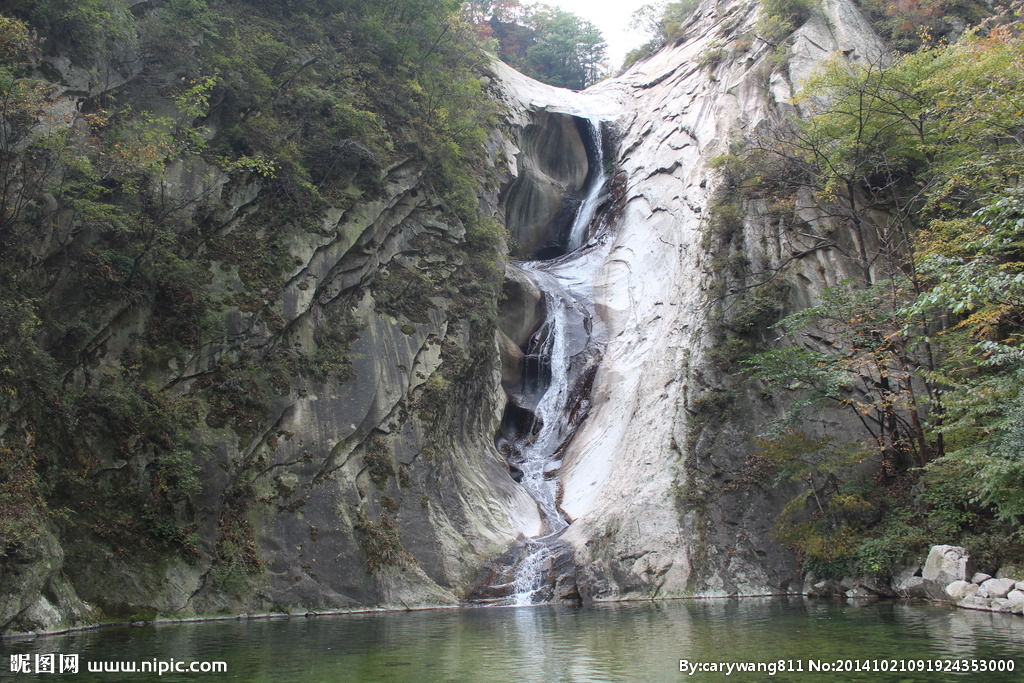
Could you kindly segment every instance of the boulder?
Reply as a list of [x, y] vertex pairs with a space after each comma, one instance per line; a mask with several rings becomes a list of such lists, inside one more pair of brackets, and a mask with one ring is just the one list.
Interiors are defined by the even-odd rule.
[[1024, 591], [1018, 590], [1015, 589], [1008, 594], [1006, 598], [1009, 603], [1010, 611], [1014, 613], [1020, 614], [1024, 613]]
[[930, 550], [922, 574], [926, 593], [929, 598], [944, 601], [948, 599], [945, 590], [948, 585], [955, 581], [966, 581], [969, 553], [964, 547], [945, 545], [935, 545]]
[[805, 577], [802, 592], [808, 597], [815, 597], [819, 598], [830, 597], [836, 597], [843, 594], [844, 591], [840, 583], [832, 579], [820, 579], [812, 572]]
[[499, 312], [499, 328], [517, 346], [526, 347], [530, 338], [544, 320], [545, 313], [543, 293], [524, 271], [510, 265], [505, 268], [505, 280], [502, 287], [502, 300]]
[[893, 591], [897, 596], [905, 598], [922, 598], [927, 596], [924, 587], [924, 580], [920, 573], [921, 567], [917, 564], [903, 567], [894, 572], [891, 582], [891, 587]]
[[968, 587], [973, 585], [963, 580], [958, 580], [952, 582], [946, 586], [945, 591], [947, 595], [953, 602], [957, 602], [966, 597]]
[[1012, 609], [1010, 601], [1004, 598], [994, 598], [990, 600], [990, 608], [992, 611], [1004, 613], [1010, 613]]
[[958, 601], [957, 605], [964, 608], [987, 611], [991, 609], [991, 599], [981, 597], [976, 594], [971, 594]]
[[857, 585], [845, 591], [845, 597], [852, 599], [872, 599], [870, 600], [878, 599], [878, 594], [861, 585]]
[[971, 579], [971, 582], [979, 585], [992, 578], [992, 576], [988, 574], [980, 572], [975, 572]]
[[997, 598], [1005, 598], [1015, 587], [1016, 582], [1011, 579], [990, 578], [981, 584], [981, 589], [987, 592], [990, 597]]

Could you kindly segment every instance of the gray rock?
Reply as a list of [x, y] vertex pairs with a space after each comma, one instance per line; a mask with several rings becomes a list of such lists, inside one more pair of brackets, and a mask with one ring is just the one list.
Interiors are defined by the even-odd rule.
[[1018, 590], [1015, 589], [1008, 594], [1006, 598], [1010, 605], [1010, 611], [1019, 614], [1024, 613], [1024, 591]]
[[1003, 579], [995, 578], [984, 581], [981, 585], [981, 589], [987, 592], [991, 597], [1000, 598], [1006, 597], [1015, 587], [1016, 582], [1011, 579]]
[[971, 582], [979, 585], [992, 578], [992, 576], [988, 574], [980, 572], [977, 572], [972, 575]]
[[857, 585], [845, 591], [845, 596], [850, 599], [876, 599], [880, 596], [863, 586]]
[[928, 597], [937, 600], [946, 600], [945, 587], [955, 581], [966, 581], [969, 552], [964, 547], [945, 545], [937, 545], [930, 549], [923, 571], [924, 586]]
[[913, 576], [901, 582], [898, 586], [894, 584], [893, 589], [898, 597], [909, 598], [924, 598], [928, 596], [924, 585], [924, 581], [923, 577], [917, 576]]
[[1008, 565], [1000, 568], [996, 573], [995, 578], [1007, 578], [1016, 580], [1024, 577], [1024, 569], [1013, 565]]
[[572, 199], [581, 189], [588, 175], [589, 165], [586, 144], [581, 137], [574, 117], [554, 112], [541, 111], [534, 114], [532, 123], [524, 129], [520, 142], [522, 153], [518, 158], [518, 178], [510, 190], [506, 205], [506, 225], [517, 246], [517, 256], [530, 258], [549, 247], [565, 246], [568, 230], [579, 202]]
[[897, 596], [907, 598], [922, 598], [926, 597], [924, 585], [924, 579], [920, 575], [921, 565], [915, 564], [897, 569], [894, 573], [890, 584], [893, 591]]
[[522, 366], [524, 354], [520, 347], [504, 333], [499, 330], [497, 335], [502, 371], [502, 384], [507, 390], [519, 386], [522, 380]]
[[967, 594], [967, 589], [971, 584], [962, 580], [958, 580], [952, 582], [946, 586], [945, 591], [946, 593], [952, 601], [956, 602], [964, 598]]
[[805, 577], [802, 591], [805, 596], [821, 598], [830, 597], [836, 597], [843, 594], [844, 590], [840, 583], [832, 579], [820, 579], [812, 572]]
[[499, 313], [499, 325], [502, 332], [515, 344], [521, 347], [525, 346], [544, 318], [543, 294], [534, 282], [519, 269], [510, 266], [505, 269], [505, 279], [502, 290], [503, 301]]
[[958, 606], [970, 609], [983, 610], [991, 610], [991, 599], [980, 597], [974, 593], [973, 595], [968, 595], [957, 603]]
[[992, 611], [1004, 613], [1012, 613], [1012, 603], [1008, 600], [1004, 598], [994, 598], [989, 601], [990, 608]]

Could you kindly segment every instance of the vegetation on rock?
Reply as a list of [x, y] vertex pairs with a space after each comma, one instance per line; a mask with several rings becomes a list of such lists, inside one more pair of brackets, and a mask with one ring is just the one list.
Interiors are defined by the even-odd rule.
[[[1024, 93], [1024, 23], [1011, 11], [968, 31], [954, 43], [926, 42], [914, 51], [874, 65], [834, 61], [807, 84], [797, 100], [805, 115], [773, 131], [744, 155], [747, 163], [775, 183], [781, 195], [810, 192], [822, 220], [793, 227], [795, 256], [822, 249], [839, 251], [860, 274], [827, 290], [819, 304], [787, 316], [774, 328], [790, 345], [777, 345], [745, 359], [749, 376], [792, 398], [775, 431], [759, 439], [759, 454], [772, 465], [778, 480], [800, 480], [806, 485], [778, 522], [779, 536], [803, 557], [805, 567], [829, 576], [855, 572], [879, 574], [930, 543], [957, 541], [994, 566], [1024, 558], [1024, 542], [1019, 525], [1024, 513], [1024, 465], [1015, 449], [1020, 442], [1024, 313], [1021, 231], [1024, 227], [1024, 203], [1018, 183], [1024, 160], [1021, 101]], [[863, 428], [856, 444], [808, 435], [801, 426], [825, 404], [846, 410]], [[753, 196], [763, 196], [764, 184], [746, 182]], [[836, 231], [854, 236], [851, 242], [839, 244]]]
[[[162, 558], [204, 564], [223, 591], [242, 591], [245, 576], [262, 572], [256, 526], [269, 445], [287, 437], [274, 423], [276, 407], [299, 395], [297, 384], [322, 384], [336, 391], [354, 376], [350, 347], [363, 329], [352, 313], [366, 293], [401, 285], [418, 308], [403, 307], [397, 290], [381, 297], [380, 307], [402, 318], [403, 331], [441, 305], [452, 335], [443, 361], [456, 381], [469, 380], [460, 370], [493, 342], [504, 235], [482, 212], [479, 197], [488, 178], [484, 160], [494, 112], [480, 85], [486, 60], [456, 0], [313, 0], [309, 2], [172, 0], [11, 0], [0, 15], [0, 420], [0, 558], [27, 559], [33, 538], [45, 532], [110, 549], [123, 560], [158, 564]], [[449, 231], [426, 228], [417, 249], [432, 259], [392, 267], [393, 283], [370, 269], [347, 291], [316, 292], [309, 311], [296, 318], [282, 301], [282, 291], [308, 288], [291, 280], [319, 245], [350, 245], [363, 208], [385, 197], [388, 173], [397, 167], [417, 175], [435, 224], [453, 226]], [[369, 540], [396, 530], [391, 522], [364, 521]], [[241, 454], [236, 462], [217, 462], [228, 442]], [[363, 259], [376, 245], [352, 247]]]

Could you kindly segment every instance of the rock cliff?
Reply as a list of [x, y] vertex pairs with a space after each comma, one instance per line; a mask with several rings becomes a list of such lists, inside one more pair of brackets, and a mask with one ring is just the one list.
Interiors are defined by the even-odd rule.
[[[540, 294], [529, 280], [508, 270], [497, 330], [474, 324], [472, 273], [467, 279], [466, 227], [443, 208], [422, 165], [410, 157], [379, 170], [380, 196], [329, 206], [317, 216], [318, 229], [291, 236], [284, 255], [291, 264], [281, 290], [259, 288], [213, 256], [210, 272], [221, 292], [252, 300], [226, 314], [225, 332], [181, 363], [171, 362], [155, 379], [182, 394], [205, 392], [194, 435], [201, 488], [186, 501], [197, 544], [195, 557], [137, 556], [118, 547], [110, 532], [65, 521], [46, 528], [33, 559], [5, 568], [0, 629], [53, 630], [102, 618], [180, 617], [213, 613], [315, 610], [456, 603], [469, 592], [478, 568], [542, 526], [536, 505], [514, 480], [494, 445], [510, 389], [521, 379], [522, 349], [544, 315]], [[613, 177], [582, 255], [588, 279], [572, 285], [594, 302], [594, 336], [603, 346], [584, 422], [564, 453], [558, 502], [572, 523], [563, 536], [558, 595], [583, 595], [598, 599], [684, 595], [748, 594], [800, 590], [795, 559], [772, 539], [772, 522], [785, 494], [748, 477], [751, 436], [778, 411], [774, 397], [726, 372], [715, 360], [713, 328], [722, 318], [722, 272], [704, 235], [716, 192], [725, 191], [711, 160], [789, 110], [788, 98], [818, 63], [836, 53], [851, 59], [877, 59], [883, 48], [849, 0], [828, 0], [794, 33], [788, 55], [757, 36], [758, 3], [704, 1], [689, 20], [683, 39], [581, 95], [540, 85], [498, 64], [487, 87], [505, 111], [486, 145], [493, 178], [479, 198], [484, 213], [508, 227], [514, 257], [536, 257], [564, 251], [568, 226], [593, 167], [595, 145], [604, 145]], [[240, 185], [213, 166], [177, 166], [171, 190], [183, 197], [200, 192], [221, 237], [244, 234], [246, 218], [265, 210], [265, 189], [257, 179]], [[91, 363], [75, 379], [84, 388], [123, 368], [125, 351], [154, 311], [140, 305], [111, 315]], [[816, 251], [799, 260], [779, 308], [804, 306], [853, 267], [833, 251]], [[768, 265], [786, 259], [768, 208], [747, 203], [740, 233], [725, 250]], [[263, 365], [282, 355], [322, 363], [323, 373], [285, 373], [273, 389], [220, 373], [225, 363]], [[112, 487], [141, 476], [154, 463], [125, 460], [109, 444], [91, 443], [88, 475]], [[843, 418], [823, 413], [814, 431], [844, 430]], [[587, 118], [603, 120], [604, 140], [588, 138]], [[136, 74], [125, 73], [114, 85], [131, 88]], [[70, 106], [81, 91], [68, 87], [63, 101]]]
[[[776, 223], [766, 206], [745, 202], [741, 228], [727, 246], [706, 239], [715, 197], [729, 191], [711, 161], [793, 110], [788, 99], [819, 62], [831, 57], [877, 61], [884, 48], [852, 3], [829, 0], [794, 32], [788, 50], [758, 38], [759, 5], [741, 2], [704, 2], [688, 21], [683, 38], [620, 75], [572, 99], [505, 77], [523, 100], [549, 109], [599, 112], [619, 142], [614, 161], [616, 182], [586, 257], [594, 262], [591, 294], [606, 343], [593, 386], [591, 413], [569, 446], [561, 473], [561, 506], [573, 523], [561, 538], [575, 549], [575, 577], [580, 593], [596, 598], [775, 593], [801, 590], [795, 559], [773, 539], [773, 521], [788, 492], [750, 474], [748, 463], [755, 437], [778, 412], [776, 397], [724, 370], [715, 355], [721, 340], [712, 331], [732, 315], [739, 296], [723, 307], [726, 295], [740, 293], [748, 282], [723, 282], [723, 255], [771, 267], [792, 256], [782, 246]], [[776, 314], [812, 303], [825, 286], [840, 281], [855, 268], [835, 250], [811, 251], [789, 270], [786, 288], [778, 290]], [[818, 434], [849, 429], [844, 416], [825, 413], [809, 429]]]
[[[144, 220], [153, 204], [166, 206], [163, 244], [193, 243], [162, 268], [192, 268], [177, 288], [128, 294], [117, 265], [104, 271], [119, 291], [77, 291], [62, 261], [83, 254], [101, 260], [125, 246], [71, 211], [36, 227], [28, 276], [44, 282], [59, 305], [49, 326], [60, 328], [79, 305], [93, 312], [95, 331], [84, 351], [68, 340], [66, 353], [80, 353], [64, 381], [64, 392], [82, 396], [74, 438], [47, 446], [49, 491], [31, 514], [24, 541], [5, 538], [0, 556], [0, 631], [50, 631], [107, 620], [177, 618], [201, 615], [454, 604], [466, 593], [479, 565], [540, 525], [534, 502], [511, 478], [493, 443], [504, 408], [495, 305], [501, 286], [504, 215], [532, 211], [554, 226], [561, 201], [587, 176], [586, 155], [570, 118], [564, 131], [540, 118], [488, 132], [475, 180], [479, 220], [468, 226], [457, 212], [430, 162], [416, 145], [373, 150], [335, 130], [307, 155], [323, 194], [295, 203], [281, 174], [259, 173], [176, 148], [152, 191], [143, 180], [134, 187], [139, 199], [114, 198]], [[39, 52], [25, 73], [42, 73], [54, 83], [45, 103], [57, 124], [73, 132], [99, 104], [148, 111], [145, 123], [157, 129], [172, 119], [155, 116], [176, 111], [177, 75], [138, 49], [162, 29], [162, 6], [136, 2], [122, 29], [133, 39], [87, 63]], [[204, 141], [242, 134], [217, 112], [233, 111], [228, 86], [218, 86], [209, 117], [194, 111], [182, 121]], [[32, 433], [25, 402], [12, 401], [0, 416], [3, 464], [18, 451], [5, 447]], [[327, 98], [303, 135], [316, 137], [334, 114], [367, 118], [315, 87], [288, 96]], [[538, 164], [521, 173], [515, 163], [519, 144], [567, 155], [526, 155]], [[318, 60], [299, 54], [291, 77], [277, 84], [278, 98]], [[503, 201], [517, 173], [523, 178], [510, 193], [546, 196], [551, 203]], [[186, 328], [182, 306], [200, 305], [202, 334]], [[168, 409], [183, 409], [183, 431], [159, 421]], [[531, 324], [526, 310], [522, 321], [505, 329], [514, 337]], [[255, 98], [238, 117], [254, 116]]]

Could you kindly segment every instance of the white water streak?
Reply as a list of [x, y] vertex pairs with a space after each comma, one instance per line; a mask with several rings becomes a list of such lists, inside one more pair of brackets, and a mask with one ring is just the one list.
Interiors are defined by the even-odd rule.
[[605, 183], [605, 178], [603, 160], [603, 147], [599, 121], [592, 118], [588, 120], [594, 145], [594, 157], [593, 162], [596, 166], [592, 175], [592, 180], [587, 194], [579, 208], [570, 232], [567, 250], [570, 253], [578, 249], [583, 245], [589, 226], [593, 219], [602, 194]]
[[[569, 370], [574, 355], [581, 351], [569, 346], [569, 321], [593, 319], [592, 304], [588, 301], [582, 302], [567, 289], [563, 279], [575, 280], [574, 257], [558, 263], [557, 274], [546, 271], [545, 262], [522, 263], [521, 269], [528, 273], [544, 294], [547, 311], [547, 319], [539, 334], [543, 336], [542, 354], [550, 368], [550, 382], [535, 411], [535, 415], [541, 426], [535, 435], [519, 449], [516, 465], [523, 473], [521, 482], [537, 503], [547, 528], [547, 537], [556, 535], [569, 525], [557, 505], [558, 484], [551, 475], [562, 464], [552, 458], [570, 434], [567, 408], [570, 397]], [[605, 183], [599, 120], [588, 117], [595, 153], [592, 163], [596, 164], [587, 193], [578, 210], [570, 230], [567, 251], [571, 254], [582, 246], [595, 215]], [[534, 595], [542, 586], [545, 566], [551, 555], [550, 546], [532, 539], [528, 544], [529, 551], [516, 570], [514, 605], [532, 605]]]
[[544, 567], [551, 555], [551, 550], [546, 544], [531, 542], [528, 547], [534, 547], [520, 564], [517, 570], [514, 582], [515, 594], [513, 595], [514, 605], [519, 606], [525, 606], [533, 604], [533, 599], [536, 592], [541, 588], [544, 575]]

